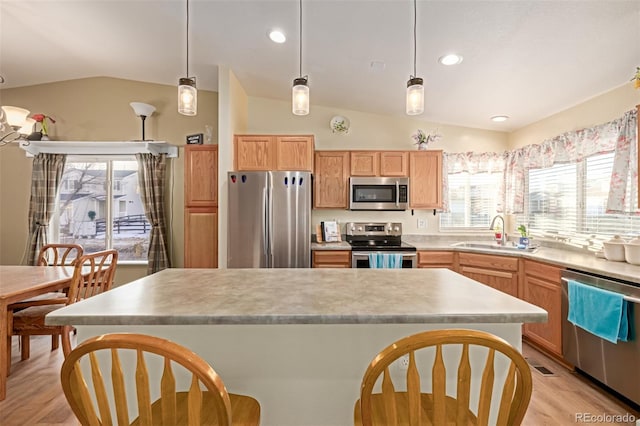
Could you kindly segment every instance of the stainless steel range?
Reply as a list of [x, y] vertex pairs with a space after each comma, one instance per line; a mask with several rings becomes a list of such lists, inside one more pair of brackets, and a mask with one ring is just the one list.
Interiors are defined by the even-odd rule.
[[373, 223], [351, 222], [346, 224], [346, 240], [352, 247], [352, 268], [369, 268], [369, 254], [372, 252], [379, 252], [391, 254], [402, 254], [402, 268], [412, 268], [416, 267], [417, 259], [416, 247], [402, 242], [402, 223], [396, 223], [383, 222]]

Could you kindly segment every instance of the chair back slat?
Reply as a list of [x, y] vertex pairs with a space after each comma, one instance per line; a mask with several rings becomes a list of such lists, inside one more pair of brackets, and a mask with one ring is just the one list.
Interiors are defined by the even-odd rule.
[[495, 349], [491, 348], [488, 352], [486, 361], [483, 373], [479, 397], [478, 416], [477, 414], [478, 424], [483, 425], [488, 424], [493, 392], [493, 388], [495, 377], [494, 363], [495, 355]]
[[469, 358], [469, 345], [465, 343], [462, 347], [462, 351], [458, 368], [457, 393], [457, 409], [456, 418], [458, 424], [467, 424], [468, 419], [470, 395], [471, 375], [471, 370]]
[[152, 426], [151, 402], [149, 384], [149, 378], [142, 350], [137, 350], [136, 371], [135, 373], [136, 391], [140, 422], [141, 426]]
[[[174, 424], [197, 424], [204, 419], [217, 419], [217, 425], [231, 425], [231, 402], [223, 382], [207, 362], [191, 351], [171, 341], [148, 335], [120, 333], [99, 336], [87, 340], [71, 351], [64, 361], [61, 372], [61, 380], [64, 393], [71, 408], [83, 425], [88, 424], [103, 426], [108, 424], [105, 415], [101, 422], [95, 413], [95, 398], [91, 396], [79, 367], [79, 360], [94, 352], [107, 350], [111, 352], [111, 378], [113, 386], [115, 409], [120, 426], [129, 425], [125, 384], [124, 371], [121, 366], [119, 351], [127, 352], [136, 351], [136, 361], [129, 381], [135, 382], [136, 394], [129, 402], [135, 401], [138, 417], [132, 424], [141, 425]], [[177, 385], [173, 369], [176, 365], [189, 372], [192, 378], [189, 390], [169, 396], [170, 389], [175, 389]], [[156, 373], [148, 371], [145, 357], [162, 358], [164, 368]], [[151, 383], [159, 388], [160, 401], [150, 402]], [[166, 408], [164, 404], [165, 396], [171, 401], [177, 401], [178, 408], [171, 408], [172, 402]], [[251, 408], [256, 415], [255, 420], [259, 419], [259, 405], [257, 411]], [[168, 421], [164, 420], [166, 412], [170, 412]], [[202, 384], [207, 392], [206, 398], [201, 388]], [[72, 368], [78, 363], [78, 369]], [[96, 368], [101, 366], [96, 362]], [[149, 366], [153, 365], [150, 359]]]
[[116, 250], [106, 250], [102, 251], [83, 255], [76, 263], [72, 280], [69, 291], [68, 300], [67, 304], [71, 304], [111, 289], [117, 263], [118, 254]]
[[515, 364], [511, 363], [506, 377], [501, 399], [500, 403], [500, 407], [499, 414], [497, 421], [497, 426], [513, 424], [509, 420], [511, 416], [510, 408], [514, 395], [514, 390], [516, 379], [516, 375]]
[[89, 394], [87, 385], [82, 375], [80, 363], [76, 362], [73, 366], [72, 377], [71, 379], [74, 384], [74, 391], [75, 395], [83, 404], [83, 408], [80, 412], [76, 412], [76, 416], [80, 419], [83, 424], [87, 424], [91, 426], [100, 426], [101, 424], [96, 414]]
[[[393, 343], [376, 355], [364, 375], [361, 387], [360, 400], [356, 403], [355, 424], [364, 426], [402, 424], [412, 425], [476, 424], [485, 425], [489, 423], [490, 415], [496, 416], [498, 425], [516, 425], [521, 423], [531, 398], [532, 384], [530, 367], [519, 351], [502, 339], [484, 331], [459, 329], [446, 329], [423, 332], [403, 338]], [[385, 382], [389, 367], [404, 355], [409, 355], [409, 370], [406, 377], [407, 392], [388, 391]], [[431, 393], [422, 393], [418, 371], [427, 358], [420, 357], [416, 351], [431, 347], [433, 363], [431, 367]], [[496, 353], [509, 362], [508, 371], [500, 370], [500, 381], [496, 382]], [[447, 395], [447, 375], [451, 383], [455, 377], [456, 388], [455, 397]], [[373, 394], [374, 388], [382, 375], [382, 394]], [[471, 406], [472, 390], [479, 392], [477, 405]], [[389, 401], [393, 401], [397, 416], [390, 419]], [[455, 357], [445, 346], [460, 352], [460, 357]], [[457, 362], [457, 369], [451, 365], [447, 373], [447, 365]], [[389, 396], [389, 392], [395, 392], [393, 400]], [[494, 390], [494, 386], [501, 386], [502, 390]], [[506, 379], [502, 382], [502, 376], [506, 372]], [[471, 369], [478, 366], [478, 372]]]
[[395, 396], [395, 390], [388, 367], [384, 371], [384, 372], [381, 390], [383, 395], [384, 403], [384, 408], [385, 416], [390, 426], [397, 426], [397, 408]]
[[175, 378], [171, 366], [171, 360], [165, 357], [163, 373], [161, 380], [162, 415], [163, 424], [171, 425], [173, 424], [177, 424], [177, 412], [176, 387]]
[[124, 378], [119, 355], [117, 349], [113, 348], [111, 350], [111, 374], [114, 397], [114, 402], [116, 409], [116, 414], [119, 426], [129, 426], [128, 408]]
[[38, 256], [37, 266], [72, 266], [83, 254], [83, 249], [81, 245], [75, 244], [59, 244], [53, 243], [44, 245], [40, 250]]
[[446, 419], [446, 369], [442, 354], [442, 345], [436, 345], [436, 353], [434, 363], [432, 369], [432, 388], [434, 408], [434, 424], [444, 424]]
[[89, 354], [91, 369], [92, 380], [93, 384], [99, 411], [102, 422], [105, 425], [112, 425], [111, 411], [110, 410], [106, 390], [99, 363], [95, 354], [94, 353]]
[[409, 411], [409, 422], [410, 426], [420, 426], [421, 422], [421, 409], [422, 411], [421, 401], [420, 378], [416, 364], [414, 351], [409, 352], [409, 362], [406, 379], [407, 381], [408, 405]]
[[188, 426], [199, 426], [201, 423], [202, 394], [197, 376], [194, 374], [192, 378], [191, 386], [188, 393]]

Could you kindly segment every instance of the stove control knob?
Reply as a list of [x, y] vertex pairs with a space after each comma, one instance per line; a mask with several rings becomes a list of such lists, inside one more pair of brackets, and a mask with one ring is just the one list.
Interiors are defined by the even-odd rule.
[[353, 231], [355, 230], [355, 226], [353, 225], [351, 225], [350, 230]]
[[395, 232], [399, 232], [399, 230], [400, 230], [398, 226], [395, 226], [394, 229]]
[[358, 226], [357, 230], [361, 232], [362, 230], [363, 232], [363, 230], [362, 226]]

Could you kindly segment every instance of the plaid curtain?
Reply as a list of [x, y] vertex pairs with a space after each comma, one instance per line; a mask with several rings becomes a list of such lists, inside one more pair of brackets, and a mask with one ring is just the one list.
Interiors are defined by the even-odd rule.
[[168, 255], [164, 197], [166, 169], [166, 154], [161, 154], [157, 156], [150, 154], [136, 154], [138, 165], [138, 173], [141, 199], [144, 206], [146, 218], [151, 225], [151, 231], [148, 255], [148, 273], [151, 274], [170, 267], [170, 261]]
[[34, 157], [32, 172], [31, 194], [28, 219], [29, 231], [29, 244], [28, 263], [32, 265], [37, 265], [38, 259], [37, 258], [39, 251], [43, 245], [47, 244], [49, 223], [52, 215], [55, 209], [55, 202], [62, 178], [66, 161], [66, 155], [62, 154], [39, 154]]

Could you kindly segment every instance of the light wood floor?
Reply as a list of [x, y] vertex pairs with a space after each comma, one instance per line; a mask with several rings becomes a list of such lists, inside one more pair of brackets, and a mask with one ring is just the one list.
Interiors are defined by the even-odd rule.
[[[0, 403], [0, 425], [6, 426], [41, 425], [74, 425], [78, 424], [67, 404], [62, 392], [58, 375], [63, 358], [61, 350], [50, 352], [50, 337], [46, 336], [32, 337], [30, 360], [20, 361], [16, 338], [14, 338], [12, 356], [12, 372], [8, 379], [7, 398]], [[530, 346], [525, 344], [523, 352], [532, 365], [542, 365], [553, 372], [553, 376], [545, 376], [536, 369], [532, 370], [534, 385], [533, 397], [523, 424], [527, 426], [558, 425], [569, 425], [576, 424], [576, 413], [589, 413], [593, 415], [621, 415], [628, 413], [640, 419], [640, 412], [628, 406], [578, 374], [569, 371]], [[597, 423], [602, 424], [628, 425], [631, 423]], [[637, 366], [630, 366], [631, 371], [637, 372]]]

